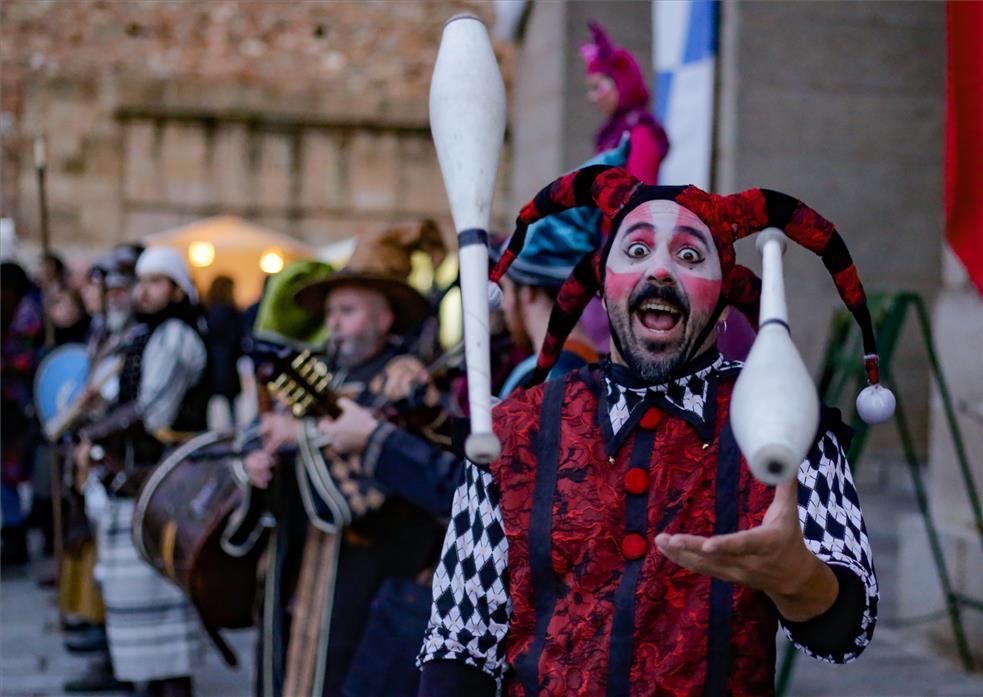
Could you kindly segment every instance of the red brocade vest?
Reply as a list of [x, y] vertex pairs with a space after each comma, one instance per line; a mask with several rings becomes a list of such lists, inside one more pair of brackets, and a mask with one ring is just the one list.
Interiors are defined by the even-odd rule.
[[734, 376], [723, 377], [710, 390], [705, 409], [713, 429], [703, 434], [680, 413], [644, 406], [623, 426], [615, 453], [607, 453], [602, 421], [609, 419], [600, 370], [593, 367], [531, 389], [500, 405], [495, 411], [495, 430], [502, 442], [502, 457], [490, 466], [501, 495], [500, 508], [508, 541], [508, 563], [512, 609], [506, 649], [511, 670], [506, 681], [507, 694], [571, 696], [772, 695], [777, 611], [763, 593], [686, 570], [663, 556], [653, 542], [659, 532], [713, 535], [758, 526], [773, 497], [773, 491], [753, 478], [739, 453], [727, 421]]

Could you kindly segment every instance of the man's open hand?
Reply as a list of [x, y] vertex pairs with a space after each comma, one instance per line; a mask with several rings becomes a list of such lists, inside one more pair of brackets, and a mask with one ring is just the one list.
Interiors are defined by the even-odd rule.
[[819, 615], [831, 606], [838, 594], [838, 583], [833, 572], [806, 547], [798, 520], [796, 496], [797, 482], [793, 480], [776, 487], [775, 497], [759, 527], [730, 534], [708, 537], [694, 535], [661, 533], [654, 539], [660, 551], [675, 563], [693, 571], [750, 587], [768, 594], [784, 618], [794, 621], [803, 621]]

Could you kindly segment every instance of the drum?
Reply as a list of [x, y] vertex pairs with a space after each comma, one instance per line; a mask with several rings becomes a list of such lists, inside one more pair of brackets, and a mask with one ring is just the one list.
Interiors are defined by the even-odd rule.
[[233, 468], [239, 456], [234, 449], [234, 434], [206, 432], [188, 441], [167, 455], [154, 469], [142, 486], [135, 506], [133, 531], [136, 548], [148, 563], [184, 590], [200, 614], [206, 628], [243, 628], [253, 625], [257, 586], [256, 573], [259, 557], [265, 545], [259, 540], [240, 556], [232, 556], [223, 549], [221, 539], [229, 519], [242, 502], [243, 494], [236, 480]]

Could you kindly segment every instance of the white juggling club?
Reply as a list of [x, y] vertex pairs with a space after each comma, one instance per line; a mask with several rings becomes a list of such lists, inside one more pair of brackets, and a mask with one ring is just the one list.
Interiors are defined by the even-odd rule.
[[758, 334], [735, 385], [730, 406], [730, 419], [736, 441], [755, 477], [766, 484], [777, 484], [795, 477], [815, 438], [819, 421], [819, 403], [817, 391], [809, 373], [790, 337], [783, 280], [782, 259], [786, 242], [785, 236], [778, 228], [767, 228], [756, 237], [757, 250], [762, 254], [762, 284]]
[[487, 463], [499, 457], [500, 445], [491, 428], [489, 311], [488, 304], [488, 251], [487, 232], [500, 152], [503, 144], [505, 125], [505, 93], [503, 80], [484, 24], [474, 15], [460, 15], [449, 20], [444, 29], [432, 77], [429, 101], [431, 130], [459, 242], [460, 270], [471, 428], [465, 447], [468, 458], [474, 462]]

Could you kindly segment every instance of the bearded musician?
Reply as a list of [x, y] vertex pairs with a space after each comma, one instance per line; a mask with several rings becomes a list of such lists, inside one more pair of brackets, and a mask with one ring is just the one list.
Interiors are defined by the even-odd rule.
[[[97, 552], [92, 528], [106, 510], [106, 495], [96, 472], [90, 472], [84, 481], [69, 467], [63, 498], [63, 555], [59, 569], [59, 606], [68, 635], [64, 643], [69, 651], [101, 653], [82, 675], [65, 683], [66, 692], [77, 693], [120, 690], [133, 686], [115, 678], [106, 642], [105, 610], [101, 593], [94, 577]], [[131, 290], [134, 283], [133, 269], [137, 253], [121, 247], [93, 265], [88, 272], [83, 292], [87, 307], [94, 319], [86, 348], [90, 367], [86, 385], [61, 427], [63, 443], [74, 441], [69, 436], [102, 419], [115, 400], [119, 389], [119, 374], [122, 363], [121, 352], [132, 322]]]
[[[360, 237], [349, 265], [331, 276], [311, 268], [312, 278], [293, 294], [296, 307], [321, 317], [328, 334], [326, 361], [342, 412], [336, 417], [298, 419], [286, 412], [265, 413], [245, 439], [244, 469], [251, 485], [250, 500], [265, 491], [276, 519], [268, 550], [256, 688], [260, 695], [387, 695], [415, 695], [418, 675], [413, 663], [429, 614], [429, 579], [445, 528], [438, 515], [448, 513], [460, 466], [454, 456], [442, 449], [449, 445], [447, 416], [421, 362], [409, 352], [409, 338], [431, 312], [428, 300], [406, 282], [412, 248], [432, 249], [440, 243], [437, 227], [430, 221], [394, 226]], [[380, 410], [392, 414], [395, 405], [422, 417], [411, 427], [401, 427], [380, 416]], [[228, 537], [226, 549], [251, 537], [246, 527]], [[271, 283], [268, 293], [281, 293], [292, 285]]]

